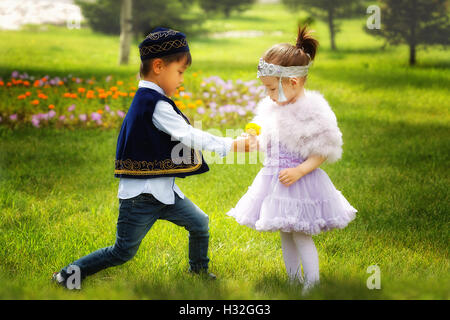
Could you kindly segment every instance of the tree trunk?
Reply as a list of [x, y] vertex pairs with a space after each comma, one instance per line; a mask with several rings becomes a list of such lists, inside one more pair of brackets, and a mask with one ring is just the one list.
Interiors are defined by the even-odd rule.
[[330, 33], [331, 49], [332, 51], [336, 51], [335, 37], [335, 33], [334, 16], [333, 11], [334, 10], [330, 9], [328, 11], [328, 24]]
[[409, 65], [411, 66], [415, 65], [416, 61], [416, 44], [414, 43], [410, 43], [409, 46], [410, 51], [409, 60]]
[[121, 0], [121, 6], [120, 25], [121, 29], [120, 38], [120, 42], [119, 63], [121, 65], [128, 64], [129, 58], [130, 46], [132, 35], [132, 0]]

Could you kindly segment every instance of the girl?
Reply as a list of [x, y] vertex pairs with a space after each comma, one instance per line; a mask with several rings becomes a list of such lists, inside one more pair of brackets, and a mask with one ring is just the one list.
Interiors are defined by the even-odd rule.
[[[263, 167], [259, 172], [247, 192], [227, 214], [235, 218], [237, 222], [260, 231], [280, 231], [283, 258], [290, 281], [303, 283], [303, 294], [307, 293], [313, 286], [319, 283], [319, 267], [317, 250], [311, 236], [335, 228], [343, 228], [354, 219], [357, 211], [334, 186], [326, 172], [318, 168], [325, 160], [332, 163], [338, 160], [342, 153], [342, 135], [337, 125], [336, 117], [327, 102], [320, 93], [304, 89], [307, 73], [316, 53], [318, 43], [305, 28], [300, 28], [295, 46], [287, 43], [277, 44], [270, 48], [259, 62], [257, 76], [265, 86], [268, 96], [258, 104], [256, 116], [253, 121], [261, 126], [261, 134], [258, 138], [259, 148], [266, 153]], [[303, 265], [303, 278], [300, 265]]]

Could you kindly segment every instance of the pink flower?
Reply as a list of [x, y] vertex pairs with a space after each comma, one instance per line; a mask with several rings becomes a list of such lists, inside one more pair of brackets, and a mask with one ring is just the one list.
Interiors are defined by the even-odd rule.
[[13, 115], [9, 115], [11, 116], [9, 117], [11, 121], [16, 121], [17, 119], [17, 114], [11, 114]]
[[72, 105], [68, 107], [68, 111], [70, 112], [74, 110], [75, 108], [75, 104], [72, 104]]
[[101, 114], [97, 113], [98, 112], [94, 112], [91, 114], [91, 118], [94, 122], [95, 121], [101, 120]]
[[62, 114], [59, 118], [60, 121], [64, 121], [66, 117], [63, 115]]
[[80, 114], [79, 117], [80, 120], [84, 122], [85, 120], [86, 122], [87, 118], [86, 114]]
[[104, 107], [105, 111], [110, 111], [110, 107], [107, 105], [105, 105], [105, 109]]
[[125, 116], [125, 113], [119, 110], [117, 110], [117, 115], [122, 118]]
[[205, 109], [203, 107], [199, 107], [198, 109], [197, 107], [197, 112], [200, 114], [204, 114], [205, 113]]
[[51, 109], [48, 113], [48, 117], [51, 118], [53, 118], [56, 114], [56, 112], [52, 110]]
[[40, 123], [39, 119], [38, 119], [34, 117], [33, 118], [31, 121], [33, 126], [36, 126], [34, 127], [39, 128], [39, 123]]

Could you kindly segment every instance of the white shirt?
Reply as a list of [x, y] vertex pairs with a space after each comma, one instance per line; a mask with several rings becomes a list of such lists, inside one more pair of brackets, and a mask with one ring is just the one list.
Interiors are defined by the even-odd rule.
[[[227, 155], [231, 148], [233, 139], [228, 137], [219, 137], [195, 128], [188, 124], [173, 108], [167, 101], [159, 100], [156, 104], [152, 119], [153, 124], [160, 130], [168, 134], [185, 145], [190, 146], [196, 149], [214, 151], [223, 157]], [[118, 198], [125, 199], [131, 198], [143, 193], [151, 193], [156, 199], [165, 204], [175, 204], [175, 191], [184, 200], [184, 195], [175, 183], [175, 177], [158, 177], [156, 178], [143, 179], [123, 178], [120, 179], [118, 191]], [[154, 83], [149, 81], [141, 80], [138, 86], [153, 89], [165, 96], [164, 90]]]

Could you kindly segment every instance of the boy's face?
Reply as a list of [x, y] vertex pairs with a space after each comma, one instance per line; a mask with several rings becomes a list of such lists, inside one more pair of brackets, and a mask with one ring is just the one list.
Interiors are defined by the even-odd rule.
[[175, 61], [168, 64], [162, 63], [162, 67], [161, 71], [158, 76], [158, 81], [160, 86], [164, 91], [167, 96], [173, 96], [176, 92], [177, 88], [181, 85], [184, 80], [184, 73], [188, 66], [186, 63], [186, 58], [179, 61]]

